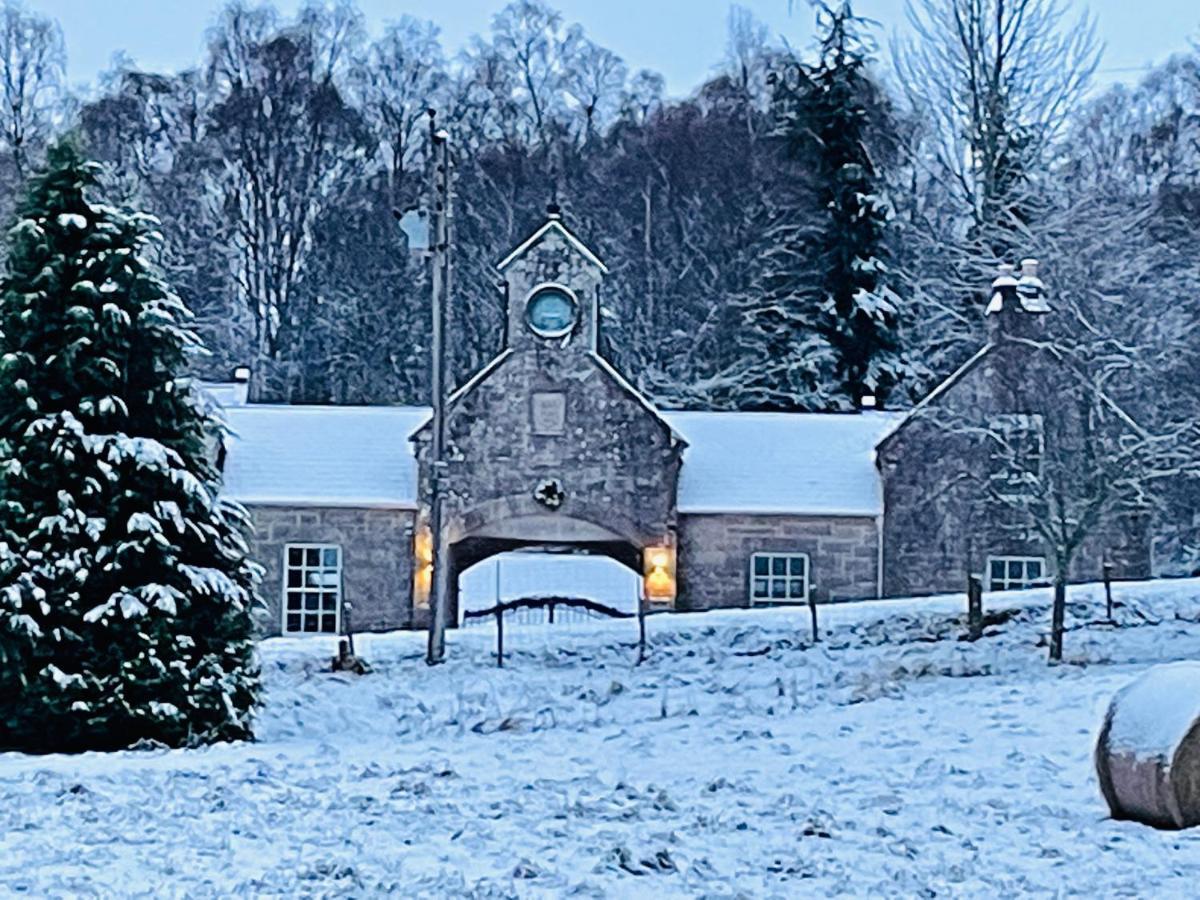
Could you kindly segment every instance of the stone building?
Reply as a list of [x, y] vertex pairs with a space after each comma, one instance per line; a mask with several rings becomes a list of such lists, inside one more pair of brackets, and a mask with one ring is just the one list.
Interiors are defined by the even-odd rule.
[[[713, 413], [657, 410], [598, 350], [606, 266], [554, 216], [500, 263], [508, 311], [502, 352], [449, 398], [447, 412], [445, 529], [452, 595], [466, 569], [498, 554], [529, 548], [605, 555], [647, 576], [650, 605], [682, 610], [784, 603], [832, 602], [961, 588], [969, 558], [1022, 561], [992, 587], [1012, 587], [1040, 580], [1047, 568], [1032, 565], [1040, 551], [1025, 543], [964, 546], [945, 510], [920, 490], [929, 468], [947, 463], [919, 415], [867, 411], [856, 414]], [[428, 409], [413, 407], [321, 407], [248, 404], [237, 384], [213, 387], [235, 434], [225, 451], [226, 491], [249, 507], [257, 531], [252, 551], [266, 569], [263, 592], [271, 606], [267, 633], [318, 633], [342, 630], [348, 610], [356, 630], [419, 627], [426, 619], [430, 578]], [[1024, 413], [1026, 395], [991, 386], [1010, 366], [1003, 341], [994, 341], [919, 408], [986, 401], [988, 411]], [[1122, 574], [1142, 574], [1148, 563], [1144, 533], [1119, 526]]]
[[[883, 592], [890, 597], [961, 590], [968, 572], [982, 572], [985, 588], [1002, 589], [1049, 579], [1053, 565], [1043, 540], [1014, 507], [1035, 508], [1027, 500], [1020, 504], [996, 502], [996, 494], [1030, 492], [1031, 488], [1018, 477], [1027, 468], [1039, 489], [1050, 481], [1041, 477], [1046, 467], [1054, 478], [1086, 453], [1097, 423], [1088, 420], [1096, 404], [1081, 401], [1087, 390], [1047, 336], [1048, 307], [1038, 291], [1017, 292], [1022, 281], [1040, 289], [1034, 262], [1030, 260], [1020, 282], [1007, 270], [997, 279], [987, 314], [989, 338], [985, 346], [902, 419], [879, 443], [876, 454], [884, 491]], [[1145, 578], [1151, 575], [1151, 533], [1148, 513], [1107, 511], [1091, 528], [1070, 563], [1071, 581], [1099, 581], [1106, 561], [1119, 578]], [[1127, 417], [1114, 403], [1111, 416], [1124, 429]]]

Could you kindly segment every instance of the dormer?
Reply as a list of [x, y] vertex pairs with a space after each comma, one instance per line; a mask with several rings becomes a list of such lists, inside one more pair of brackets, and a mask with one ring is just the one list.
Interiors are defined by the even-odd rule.
[[545, 223], [496, 266], [504, 279], [507, 302], [507, 349], [517, 351], [561, 348], [595, 352], [598, 347], [601, 285], [608, 269], [593, 252], [566, 228], [556, 207], [552, 206]]

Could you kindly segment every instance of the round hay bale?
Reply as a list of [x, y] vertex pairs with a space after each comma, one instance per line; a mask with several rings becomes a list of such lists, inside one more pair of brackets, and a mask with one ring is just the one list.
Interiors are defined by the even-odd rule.
[[1114, 818], [1132, 820], [1164, 829], [1180, 829], [1200, 825], [1200, 662], [1182, 662], [1152, 667], [1116, 693], [1110, 704], [1096, 745], [1095, 762], [1101, 788]]

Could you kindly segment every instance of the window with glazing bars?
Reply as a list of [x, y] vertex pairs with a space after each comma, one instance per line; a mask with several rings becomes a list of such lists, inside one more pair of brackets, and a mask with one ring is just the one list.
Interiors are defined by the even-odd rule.
[[1045, 560], [1040, 557], [994, 556], [988, 558], [988, 578], [989, 590], [995, 591], [1021, 589], [1045, 583]]
[[288, 633], [338, 633], [340, 629], [341, 587], [342, 565], [340, 546], [325, 544], [288, 544], [284, 550], [285, 560], [283, 630]]
[[809, 556], [802, 553], [778, 553], [758, 552], [751, 556], [750, 598], [752, 603], [796, 603], [807, 602], [809, 586]]

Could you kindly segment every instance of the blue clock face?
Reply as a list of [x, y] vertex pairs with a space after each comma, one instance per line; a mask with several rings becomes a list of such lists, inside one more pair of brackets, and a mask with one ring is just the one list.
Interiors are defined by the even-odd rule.
[[528, 322], [533, 331], [543, 337], [556, 337], [569, 333], [574, 326], [577, 316], [577, 304], [573, 297], [561, 288], [551, 286], [537, 290], [527, 303], [527, 316]]

